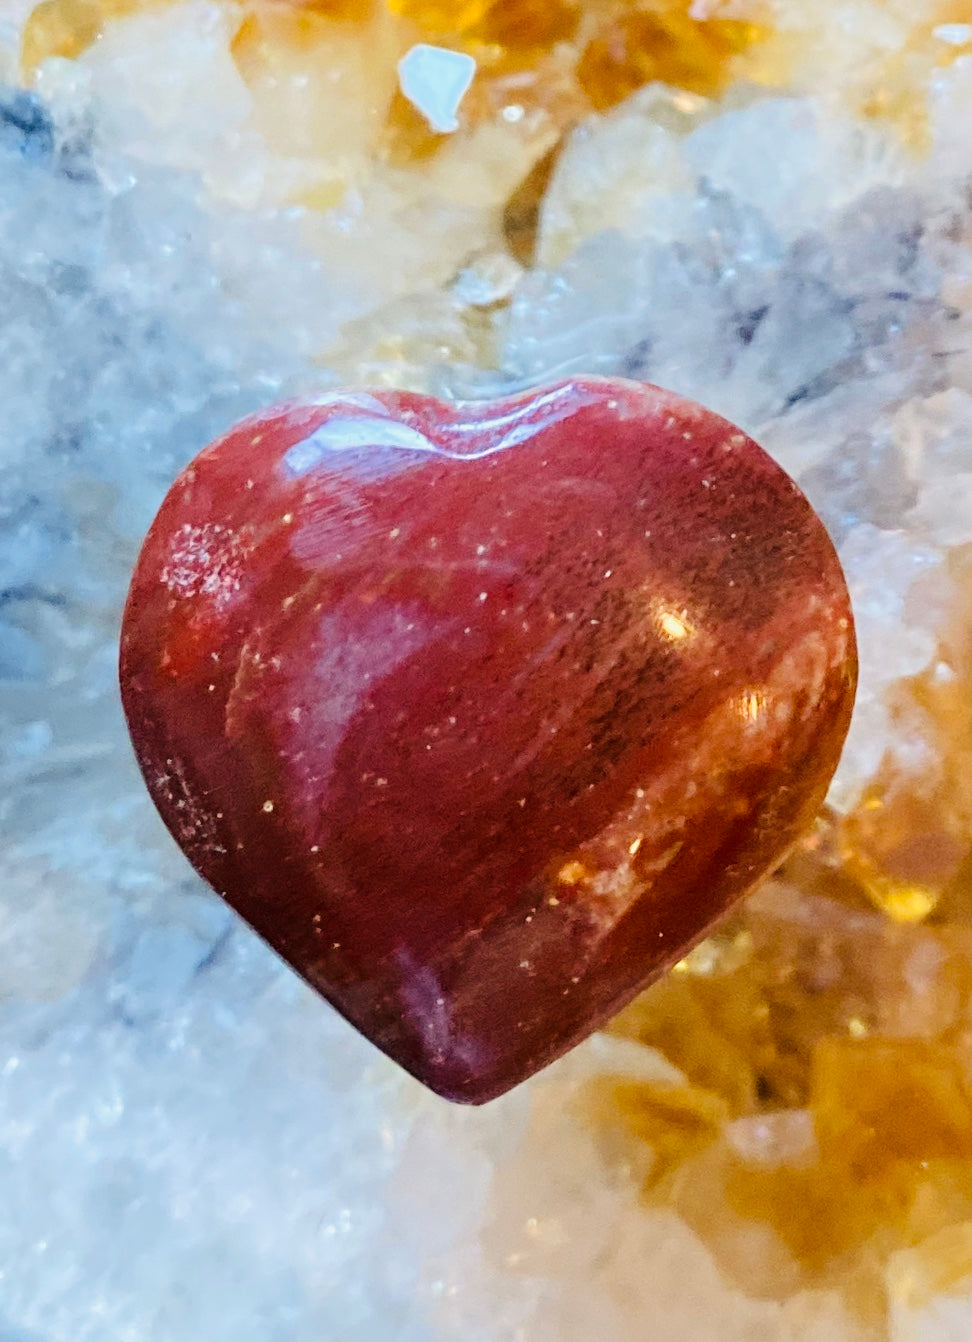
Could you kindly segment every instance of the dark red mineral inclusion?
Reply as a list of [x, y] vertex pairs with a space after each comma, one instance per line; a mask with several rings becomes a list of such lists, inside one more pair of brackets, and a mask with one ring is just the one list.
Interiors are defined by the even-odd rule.
[[784, 855], [820, 806], [848, 726], [856, 675], [853, 624], [844, 580], [825, 530], [795, 485], [752, 440], [716, 415], [660, 389], [631, 382], [579, 379], [491, 404], [448, 405], [413, 394], [348, 392], [277, 408], [244, 423], [203, 452], [174, 484], [146, 540], [131, 587], [122, 636], [121, 679], [126, 715], [146, 783], [167, 825], [199, 873], [360, 1031], [428, 1086], [447, 1098], [479, 1103], [504, 1092], [581, 1040], [676, 960]]

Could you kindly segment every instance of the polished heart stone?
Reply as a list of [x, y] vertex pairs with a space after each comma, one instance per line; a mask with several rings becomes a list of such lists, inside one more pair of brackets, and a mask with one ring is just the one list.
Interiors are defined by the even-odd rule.
[[122, 635], [120, 684], [136, 753], [156, 806], [194, 866], [294, 967], [375, 1044], [442, 1096], [479, 1103], [505, 1091], [582, 1039], [676, 960], [785, 854], [820, 806], [847, 728], [855, 684], [854, 630], [844, 580], [827, 534], [797, 487], [752, 440], [713, 413], [657, 388], [625, 381], [578, 379], [499, 402], [452, 405], [405, 392], [341, 393], [274, 409], [243, 423], [200, 455], [174, 484], [149, 533], [132, 582]]

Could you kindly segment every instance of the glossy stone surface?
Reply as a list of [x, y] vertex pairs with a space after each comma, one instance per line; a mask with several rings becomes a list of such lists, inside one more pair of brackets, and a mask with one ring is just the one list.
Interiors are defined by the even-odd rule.
[[854, 629], [842, 575], [825, 531], [797, 488], [754, 442], [712, 413], [656, 388], [628, 382], [580, 378], [502, 402], [450, 406], [406, 392], [347, 393], [277, 408], [242, 424], [202, 453], [174, 484], [150, 532], [134, 575], [122, 632], [121, 679], [126, 714], [145, 779], [164, 820], [197, 870], [372, 1042], [445, 1097], [480, 1103], [508, 1089], [582, 1039], [676, 960], [785, 853], [819, 808], [846, 732], [855, 683]]

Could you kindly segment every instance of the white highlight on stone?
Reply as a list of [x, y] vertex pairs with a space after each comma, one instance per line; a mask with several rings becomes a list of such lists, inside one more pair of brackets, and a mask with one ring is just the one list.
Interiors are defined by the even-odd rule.
[[457, 111], [474, 78], [476, 67], [476, 60], [469, 55], [446, 48], [421, 43], [412, 47], [398, 64], [399, 83], [402, 93], [424, 116], [433, 130], [439, 133], [453, 132], [458, 128]]
[[964, 46], [972, 43], [972, 25], [968, 24], [954, 23], [940, 25], [933, 30], [933, 36], [938, 40], [957, 47]]
[[435, 446], [423, 433], [403, 423], [385, 417], [363, 416], [337, 416], [325, 422], [307, 439], [288, 451], [284, 460], [298, 473], [321, 460], [325, 453], [387, 448], [398, 448], [429, 452], [435, 450]]

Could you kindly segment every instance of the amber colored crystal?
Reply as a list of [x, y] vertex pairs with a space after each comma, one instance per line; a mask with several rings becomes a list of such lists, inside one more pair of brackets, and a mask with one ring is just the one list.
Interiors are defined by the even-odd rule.
[[521, 265], [531, 266], [535, 259], [542, 203], [564, 145], [562, 138], [545, 154], [537, 162], [506, 202], [503, 215], [503, 230], [505, 239], [511, 253]]
[[594, 107], [602, 111], [615, 105], [648, 82], [660, 81], [694, 93], [710, 96], [719, 92], [726, 84], [731, 60], [762, 37], [762, 30], [754, 24], [731, 20], [696, 21], [690, 15], [687, 3], [676, 7], [625, 13], [611, 19], [586, 46], [577, 65], [577, 79]]
[[491, 5], [460, 8], [450, 20], [444, 7], [421, 5], [407, 11], [422, 25], [426, 38], [452, 43], [475, 55], [479, 68], [476, 85], [464, 108], [466, 123], [481, 121], [511, 104], [548, 115], [561, 133], [593, 108], [604, 111], [649, 81], [659, 80], [690, 91], [712, 94], [726, 85], [732, 60], [765, 35], [758, 25], [730, 20], [693, 20], [687, 0], [657, 8], [633, 9], [629, 5], [581, 6], [569, 3], [542, 4], [541, 0], [498, 0]]
[[942, 40], [941, 31], [954, 25], [964, 27], [972, 22], [972, 7], [967, 0], [944, 0], [939, 6], [915, 6], [914, 22], [903, 40], [890, 44], [879, 60], [867, 62], [865, 76], [854, 100], [861, 115], [894, 125], [905, 143], [914, 151], [925, 152], [932, 146], [929, 119], [929, 77], [936, 67], [946, 67], [967, 58], [968, 46]]
[[897, 1164], [958, 1157], [972, 1160], [972, 1100], [956, 1057], [938, 1045], [920, 1041], [880, 1040], [860, 1041], [831, 1039], [820, 1045], [815, 1062], [813, 1103], [817, 1118], [817, 1136], [822, 1145], [840, 1152], [841, 1163], [860, 1183], [881, 1181]]
[[[52, 56], [76, 58], [101, 36], [106, 24], [114, 19], [157, 6], [160, 0], [40, 0], [24, 22], [21, 59], [25, 73], [31, 74], [42, 61]], [[359, 25], [368, 22], [381, 0], [260, 0], [256, 5], [242, 5], [244, 26], [255, 10], [274, 10], [277, 16], [286, 15], [315, 17]], [[291, 34], [275, 39], [285, 42], [291, 39]], [[313, 30], [305, 28], [305, 42]]]
[[650, 1148], [651, 1158], [647, 1176], [648, 1188], [654, 1187], [692, 1156], [708, 1147], [718, 1136], [729, 1117], [729, 1109], [718, 1094], [699, 1086], [660, 1081], [638, 1082], [616, 1077], [595, 1091], [595, 1119], [623, 1124], [630, 1136]]
[[357, 23], [364, 22], [370, 19], [381, 0], [289, 0], [298, 11], [303, 10], [318, 14], [325, 18], [344, 22]]
[[491, 8], [493, 0], [385, 0], [392, 13], [412, 21], [428, 36], [447, 34], [462, 34], [481, 21]]
[[380, 153], [383, 159], [394, 167], [406, 167], [420, 163], [433, 155], [449, 138], [448, 134], [436, 132], [427, 119], [409, 99], [404, 96], [400, 90], [396, 90], [391, 102], [385, 128], [382, 136]]
[[576, 31], [580, 16], [579, 4], [564, 0], [459, 0], [455, 3], [445, 3], [441, 0], [387, 0], [390, 10], [415, 24], [426, 37], [453, 37], [496, 45], [515, 51], [543, 49], [552, 46], [555, 42], [569, 40]]
[[855, 881], [875, 905], [897, 922], [920, 922], [934, 915], [937, 919], [967, 921], [972, 913], [972, 637], [972, 604], [967, 594], [972, 590], [972, 558], [960, 549], [951, 555], [956, 608], [942, 625], [941, 646], [933, 668], [900, 688], [891, 706], [899, 722], [899, 736], [909, 744], [903, 761], [889, 753], [853, 810], [836, 824], [837, 855], [845, 873]]
[[257, 0], [250, 5], [230, 44], [231, 56], [254, 98], [253, 117], [273, 150], [318, 164], [323, 171], [321, 189], [305, 194], [305, 203], [318, 197], [325, 206], [334, 202], [332, 188], [343, 176], [364, 173], [374, 153], [396, 87], [394, 60], [398, 47], [383, 8], [363, 5], [354, 24], [347, 23], [339, 10]]
[[588, 1034], [673, 962], [785, 853], [820, 805], [847, 727], [855, 677], [853, 631], [844, 580], [826, 533], [797, 488], [754, 443], [717, 416], [655, 387], [585, 378], [495, 403], [453, 406], [406, 393], [338, 394], [268, 412], [242, 425], [200, 456], [174, 485], [146, 541], [132, 585], [121, 642], [123, 699], [145, 779], [169, 827], [199, 870], [314, 985], [379, 1046], [441, 1095], [480, 1102], [509, 1088]]
[[803, 1165], [760, 1170], [748, 1162], [730, 1161], [726, 1170], [726, 1202], [740, 1217], [757, 1219], [773, 1228], [812, 1282], [820, 1282], [847, 1252], [857, 1253], [877, 1234], [901, 1248], [943, 1228], [954, 1217], [972, 1217], [972, 1107], [965, 1078], [952, 1050], [923, 1040], [827, 1040], [820, 1044], [815, 1060], [810, 1108], [814, 1122], [815, 1152]]
[[33, 72], [42, 61], [53, 56], [72, 59], [77, 57], [99, 37], [107, 20], [129, 12], [137, 7], [137, 0], [41, 0], [26, 19], [23, 30], [21, 56], [23, 67], [27, 73]]
[[[476, 75], [458, 114], [462, 131], [474, 130], [485, 123], [502, 124], [512, 115], [522, 125], [521, 138], [535, 148], [537, 158], [568, 127], [591, 109], [574, 76], [575, 50], [556, 46], [576, 30], [579, 10], [569, 5], [546, 5], [530, 0], [520, 4], [494, 3], [477, 21], [460, 24], [457, 19], [449, 32], [426, 31], [423, 36], [464, 51], [477, 61]], [[391, 105], [381, 148], [381, 158], [397, 167], [412, 167], [426, 162], [453, 137], [434, 133], [424, 116], [399, 92]], [[483, 164], [484, 173], [490, 173], [490, 164]]]
[[543, 153], [575, 124], [590, 113], [590, 103], [576, 81], [574, 66], [576, 54], [573, 48], [556, 47], [546, 53], [532, 53], [524, 64], [523, 54], [497, 47], [480, 50], [478, 74], [462, 107], [463, 123], [472, 125], [505, 120], [512, 114], [518, 121], [522, 133], [529, 134], [529, 127], [539, 128], [544, 138]]
[[[342, 21], [348, 17], [340, 8], [325, 4], [283, 4], [268, 0], [259, 0], [249, 7], [231, 42], [231, 52], [245, 77], [252, 77], [265, 71], [271, 77], [278, 78], [293, 67], [296, 58], [300, 58], [305, 70], [304, 79], [325, 54], [336, 21]], [[356, 7], [356, 18], [364, 23], [372, 6]]]
[[[613, 1033], [648, 1043], [658, 1049], [696, 1085], [718, 1096], [729, 1116], [749, 1112], [757, 1103], [757, 1082], [761, 1061], [770, 1064], [773, 1049], [768, 1015], [760, 1010], [759, 984], [737, 973], [731, 978], [735, 991], [726, 993], [727, 977], [719, 972], [713, 981], [708, 974], [682, 973], [677, 969], [641, 996], [610, 1025]], [[711, 949], [711, 941], [702, 945]]]
[[[972, 1219], [972, 1054], [965, 1009], [972, 983], [972, 933], [963, 926], [896, 922], [849, 894], [855, 883], [828, 865], [832, 854], [823, 849], [816, 881], [809, 857], [788, 862], [783, 879], [768, 883], [664, 980], [651, 987], [611, 1024], [612, 1031], [660, 1050], [686, 1078], [658, 1102], [659, 1085], [613, 1077], [593, 1085], [588, 1099], [592, 1121], [627, 1135], [634, 1168], [645, 1170], [644, 1198], [673, 1209], [691, 1225], [735, 1284], [752, 1295], [783, 1298], [803, 1288], [836, 1289], [870, 1338], [886, 1337], [887, 1292], [909, 1293], [906, 1267], [914, 1250], [922, 1281], [944, 1290], [967, 1273], [955, 1228]], [[690, 1121], [684, 1113], [715, 1115], [722, 1104], [725, 1120]]]
[[495, 0], [470, 30], [470, 36], [486, 43], [496, 44], [511, 52], [529, 53], [551, 47], [556, 43], [570, 41], [576, 33], [580, 17], [580, 5], [559, 0]]
[[840, 829], [841, 855], [845, 871], [860, 883], [874, 903], [897, 922], [918, 922], [928, 917], [951, 888], [970, 850], [969, 838], [962, 833], [949, 804], [950, 798], [937, 789], [929, 795], [922, 795], [914, 779], [879, 778], [870, 787]]
[[972, 1272], [972, 1223], [949, 1224], [926, 1237], [919, 1243], [895, 1254], [889, 1265], [888, 1278], [891, 1293], [908, 1310], [924, 1310], [938, 1297], [951, 1292], [967, 1280]]

